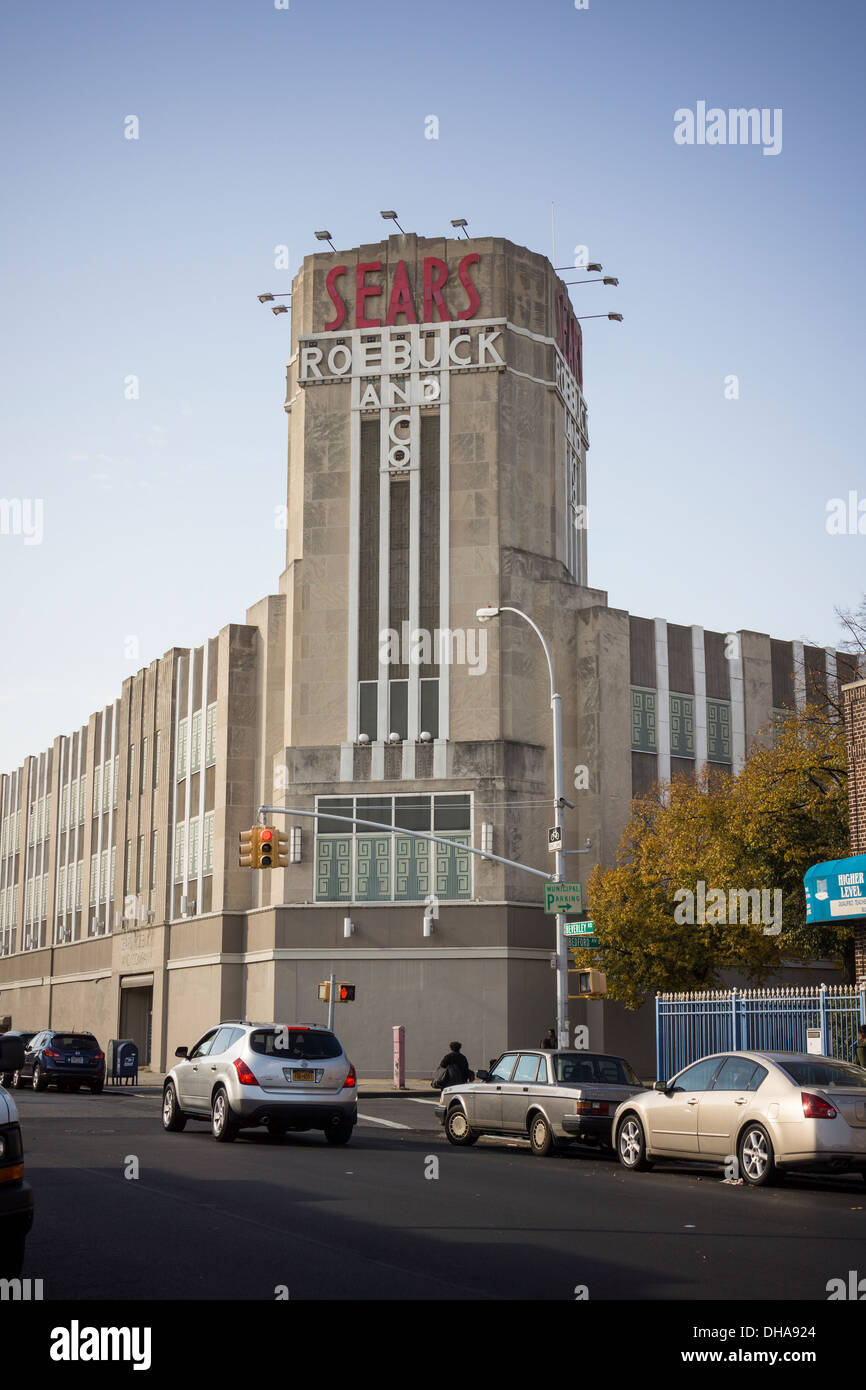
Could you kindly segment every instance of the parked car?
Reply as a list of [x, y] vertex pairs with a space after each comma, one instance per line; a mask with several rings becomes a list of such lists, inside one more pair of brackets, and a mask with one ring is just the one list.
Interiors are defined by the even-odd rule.
[[[24, 1180], [23, 1145], [18, 1113], [13, 1097], [0, 1086], [0, 1278], [17, 1278], [21, 1273], [24, 1258], [26, 1238], [33, 1221], [34, 1202], [32, 1188]], [[0, 1068], [4, 1075], [19, 1068], [23, 1060], [24, 1048], [19, 1035], [7, 1034], [0, 1037]]]
[[448, 1140], [459, 1147], [474, 1144], [481, 1135], [506, 1135], [528, 1138], [533, 1152], [542, 1157], [575, 1140], [610, 1146], [613, 1115], [622, 1100], [643, 1090], [645, 1086], [625, 1059], [612, 1055], [575, 1051], [530, 1049], [505, 1052], [490, 1072], [478, 1071], [476, 1081], [444, 1089], [435, 1108]]
[[833, 1058], [801, 1053], [740, 1051], [713, 1055], [690, 1065], [667, 1082], [657, 1082], [654, 1089], [621, 1104], [614, 1117], [614, 1137], [620, 1162], [628, 1169], [648, 1169], [657, 1158], [676, 1158], [717, 1164], [736, 1156], [739, 1174], [748, 1185], [768, 1184], [787, 1170], [804, 1168], [834, 1172], [858, 1172], [866, 1178], [866, 1070]]
[[14, 1086], [21, 1088], [30, 1080], [35, 1091], [43, 1091], [50, 1085], [55, 1085], [61, 1090], [77, 1090], [83, 1085], [88, 1086], [93, 1094], [103, 1091], [105, 1071], [105, 1056], [95, 1036], [89, 1033], [58, 1030], [43, 1030], [32, 1037], [26, 1047], [22, 1065], [14, 1073]]
[[[20, 1039], [25, 1047], [35, 1035], [35, 1031], [27, 1031], [11, 1030], [1, 1035], [5, 1039], [9, 1039], [16, 1038]], [[14, 1070], [7, 1070], [0, 1073], [0, 1085], [7, 1088], [12, 1086], [14, 1077]]]
[[234, 1140], [240, 1130], [265, 1125], [272, 1134], [283, 1135], [289, 1131], [322, 1130], [330, 1143], [343, 1144], [350, 1140], [357, 1117], [357, 1084], [355, 1071], [336, 1036], [326, 1028], [314, 1025], [255, 1023], [244, 1020], [225, 1022], [209, 1030], [191, 1049], [179, 1047], [174, 1054], [179, 1060], [164, 1079], [162, 1122], [166, 1131], [183, 1131], [188, 1119], [209, 1121], [213, 1138], [222, 1143]]

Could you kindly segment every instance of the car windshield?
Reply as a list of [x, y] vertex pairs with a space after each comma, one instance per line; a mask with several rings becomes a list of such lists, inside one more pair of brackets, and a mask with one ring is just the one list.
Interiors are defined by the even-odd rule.
[[579, 1085], [584, 1083], [641, 1086], [641, 1081], [625, 1059], [613, 1056], [576, 1052], [578, 1053], [558, 1053], [555, 1059], [556, 1081], [565, 1085]]
[[51, 1040], [53, 1047], [63, 1050], [80, 1052], [93, 1051], [97, 1050], [98, 1046], [96, 1039], [92, 1035], [56, 1034]]
[[798, 1085], [812, 1085], [827, 1089], [866, 1089], [866, 1070], [844, 1062], [829, 1062], [818, 1060], [787, 1059], [777, 1065]]
[[339, 1057], [343, 1051], [335, 1035], [329, 1032], [289, 1028], [255, 1030], [250, 1037], [250, 1046], [253, 1052], [262, 1055], [286, 1059], [319, 1060]]

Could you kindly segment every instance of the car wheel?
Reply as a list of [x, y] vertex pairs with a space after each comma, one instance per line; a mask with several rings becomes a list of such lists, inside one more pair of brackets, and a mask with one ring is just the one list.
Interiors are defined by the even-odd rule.
[[471, 1127], [465, 1112], [460, 1105], [454, 1103], [448, 1112], [445, 1124], [445, 1131], [447, 1139], [455, 1146], [470, 1146], [477, 1142], [479, 1135]]
[[343, 1122], [325, 1130], [325, 1136], [329, 1143], [341, 1145], [348, 1143], [352, 1135], [353, 1127], [349, 1122]]
[[0, 1079], [0, 1085], [8, 1089], [13, 1085], [14, 1072], [9, 1073], [4, 1073]]
[[170, 1082], [166, 1086], [163, 1098], [162, 1118], [164, 1130], [171, 1132], [181, 1132], [186, 1127], [187, 1117], [179, 1107], [174, 1083]]
[[34, 1068], [33, 1073], [32, 1083], [34, 1091], [44, 1091], [48, 1085], [48, 1079], [41, 1067], [37, 1064]]
[[211, 1131], [214, 1138], [217, 1142], [233, 1142], [237, 1136], [238, 1127], [231, 1113], [228, 1097], [224, 1088], [219, 1087], [213, 1096], [212, 1105], [212, 1118]]
[[92, 1094], [100, 1094], [103, 1090], [104, 1084], [102, 1080], [92, 1083], [90, 1088]]
[[746, 1127], [740, 1138], [738, 1149], [739, 1169], [746, 1184], [754, 1186], [767, 1185], [777, 1179], [777, 1172], [771, 1140], [765, 1129], [756, 1123]]
[[548, 1121], [542, 1114], [537, 1113], [530, 1119], [529, 1130], [529, 1137], [531, 1150], [534, 1155], [541, 1157], [550, 1155], [556, 1147], [554, 1137]]
[[21, 1071], [17, 1070], [13, 1073], [12, 1080], [12, 1086], [16, 1089], [23, 1089], [25, 1085], [25, 1081]]
[[620, 1163], [629, 1170], [642, 1171], [652, 1168], [652, 1164], [646, 1155], [646, 1141], [643, 1127], [636, 1114], [627, 1114], [620, 1127], [617, 1138], [617, 1151]]

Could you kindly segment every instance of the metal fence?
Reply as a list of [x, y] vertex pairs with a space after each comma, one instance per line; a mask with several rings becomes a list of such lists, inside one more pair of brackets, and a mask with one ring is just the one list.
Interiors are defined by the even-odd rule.
[[866, 1023], [866, 989], [842, 985], [716, 991], [656, 995], [656, 1038], [657, 1078], [666, 1080], [693, 1061], [709, 1054], [729, 1050], [807, 1051], [807, 1029], [820, 1029], [821, 1054], [852, 1061], [859, 1023]]

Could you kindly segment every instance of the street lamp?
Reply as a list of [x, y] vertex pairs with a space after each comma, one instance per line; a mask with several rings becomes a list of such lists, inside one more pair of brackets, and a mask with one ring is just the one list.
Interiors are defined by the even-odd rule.
[[[528, 623], [540, 640], [547, 661], [550, 683], [550, 701], [553, 718], [554, 806], [555, 825], [559, 831], [558, 843], [555, 854], [556, 879], [563, 883], [565, 872], [564, 824], [563, 810], [566, 803], [563, 794], [564, 769], [563, 764], [561, 696], [556, 690], [552, 660], [546, 640], [534, 621], [523, 610], [508, 606], [485, 606], [476, 610], [476, 619], [483, 624], [504, 613], [513, 613]], [[559, 1048], [567, 1048], [569, 1044], [568, 1021], [567, 949], [564, 929], [566, 917], [560, 912], [556, 917], [556, 959], [557, 981], [556, 1021]]]

